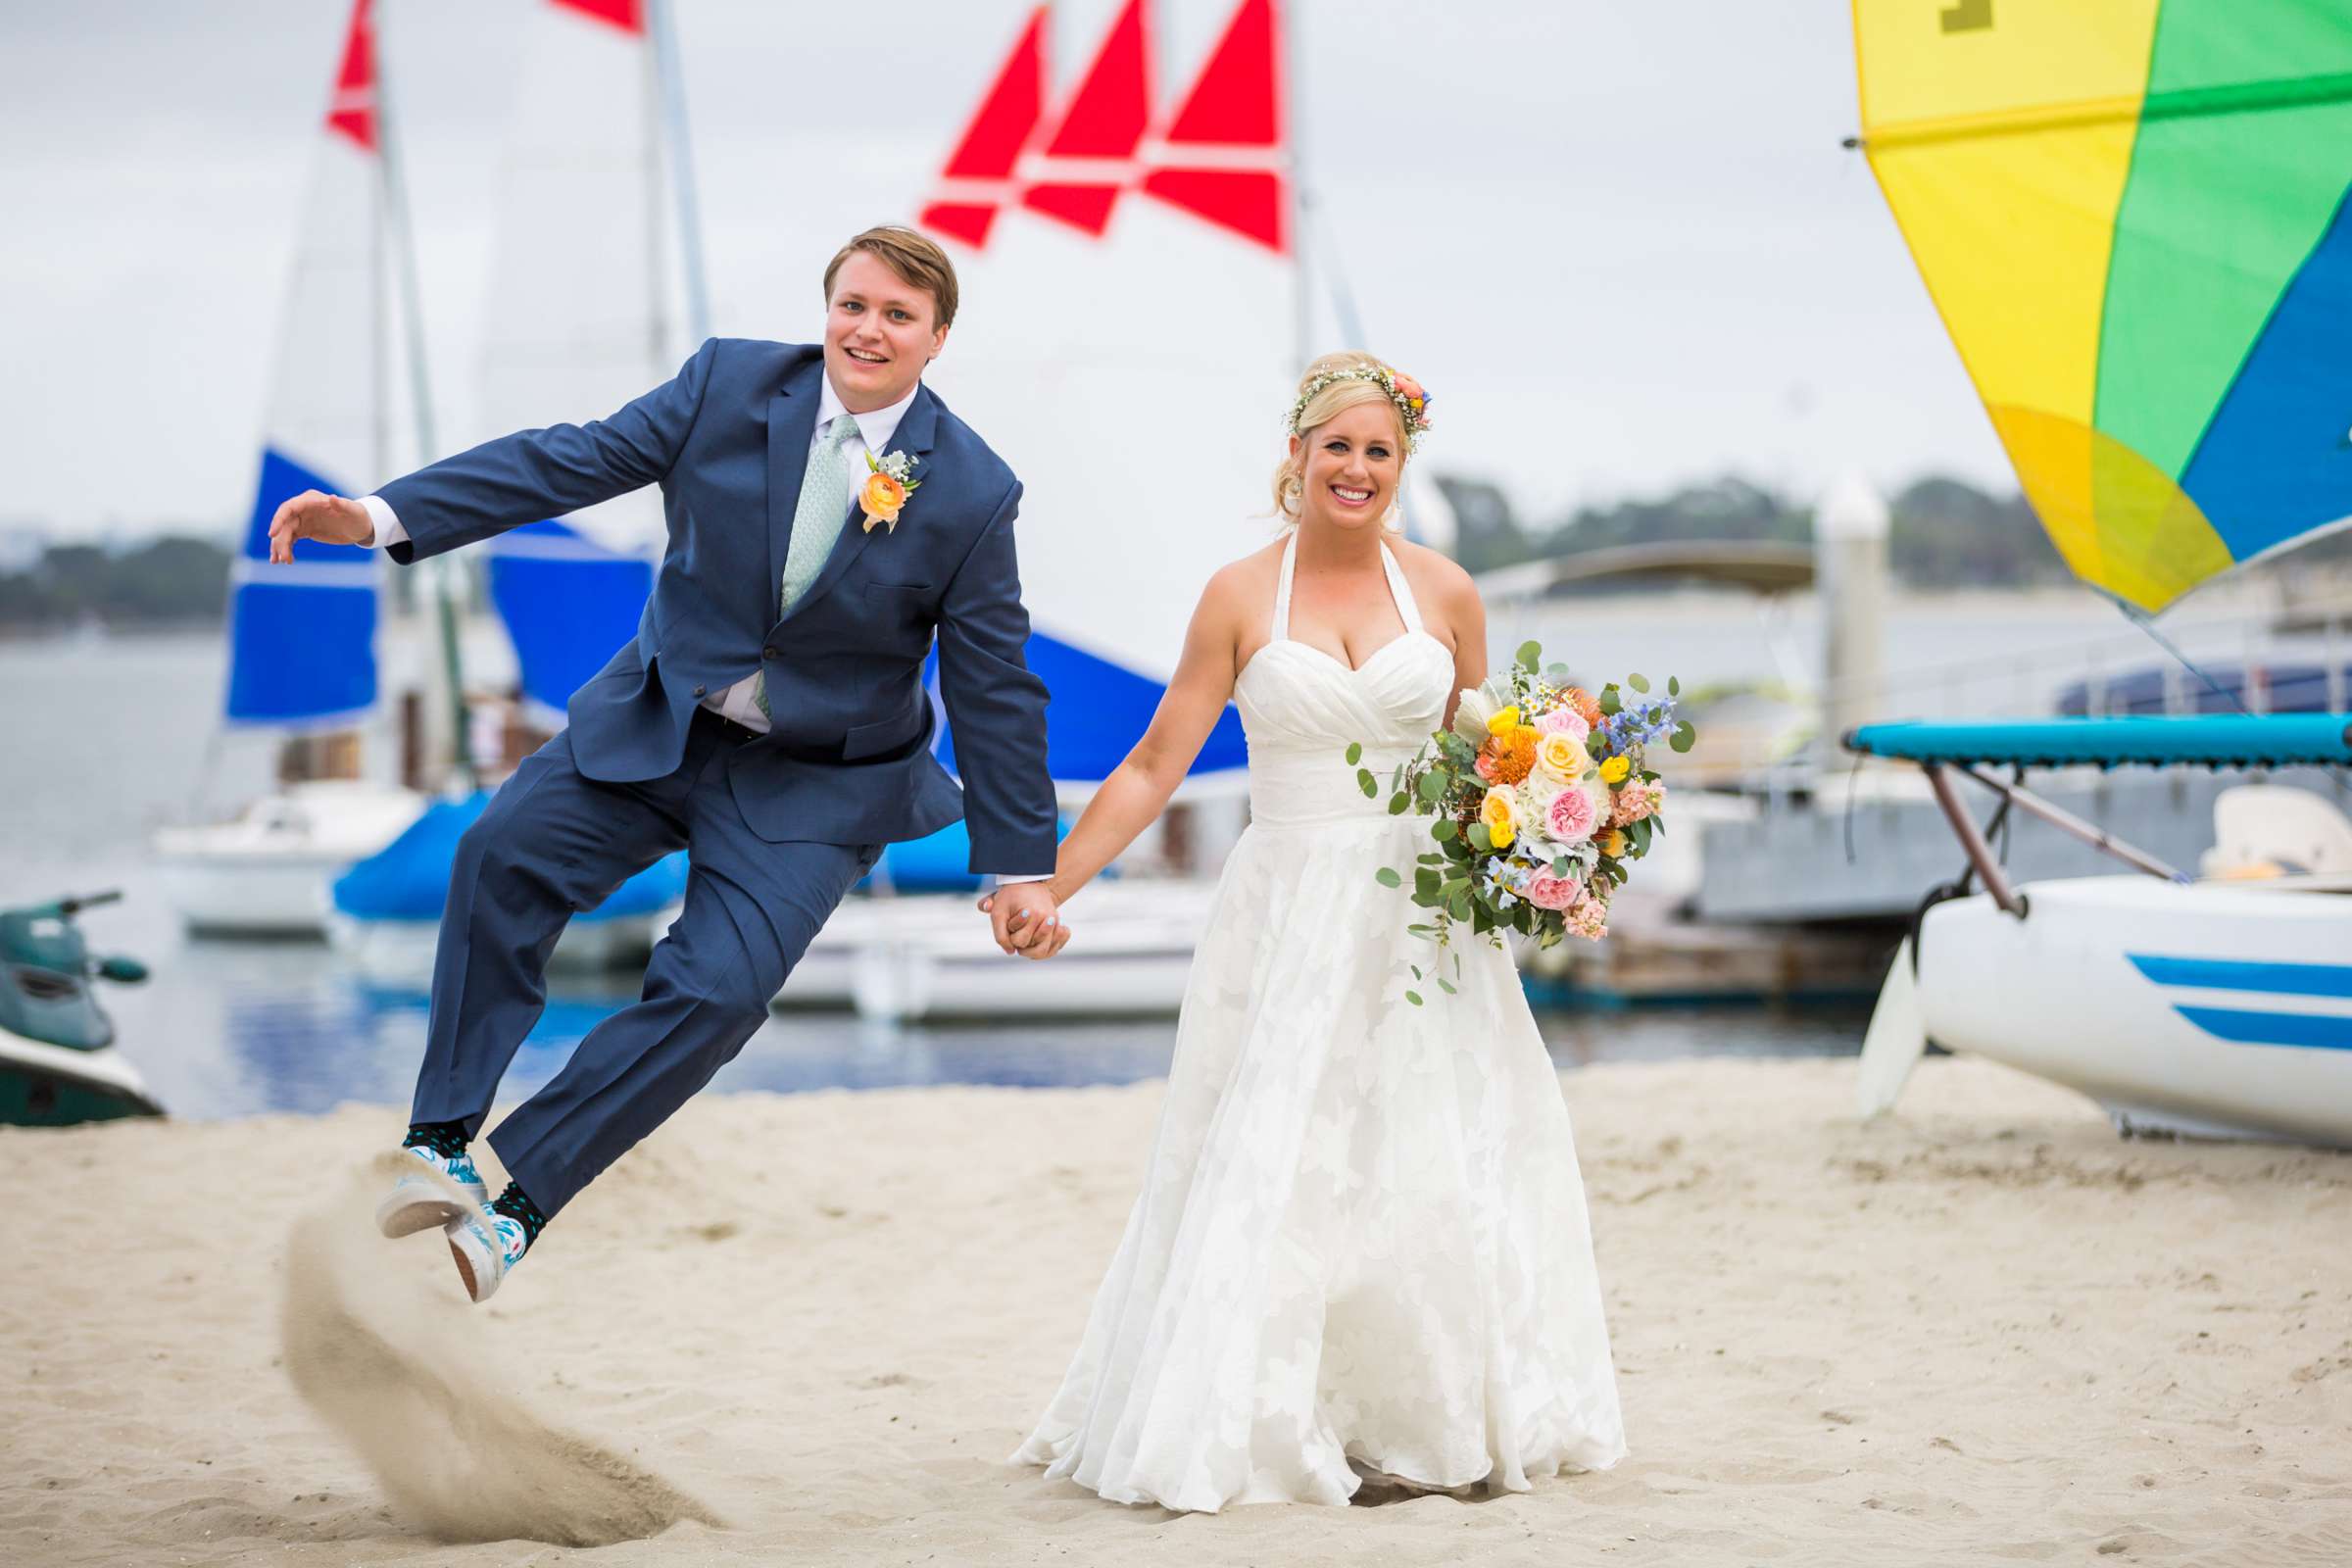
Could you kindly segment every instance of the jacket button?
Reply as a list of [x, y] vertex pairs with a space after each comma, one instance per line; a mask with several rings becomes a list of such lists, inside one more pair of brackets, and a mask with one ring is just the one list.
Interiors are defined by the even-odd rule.
[[706, 687], [698, 684], [694, 689], [693, 695], [700, 698], [706, 695]]
[[770, 646], [762, 648], [762, 659], [768, 661], [774, 661], [779, 657], [775, 647]]

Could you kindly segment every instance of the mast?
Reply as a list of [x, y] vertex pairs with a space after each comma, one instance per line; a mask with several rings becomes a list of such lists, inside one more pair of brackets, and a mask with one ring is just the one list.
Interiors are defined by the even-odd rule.
[[[690, 342], [697, 347], [710, 335], [710, 317], [682, 72], [669, 0], [647, 0], [653, 59], [656, 73], [656, 101], [668, 151]], [[657, 372], [666, 368], [663, 364], [656, 364]]]
[[[401, 290], [413, 411], [419, 461], [430, 463], [438, 454], [425, 348], [413, 224], [407, 199], [380, 19], [376, 23], [376, 104], [386, 207]], [[479, 774], [471, 755], [452, 562], [446, 557], [426, 562], [439, 643], [438, 672], [445, 687], [441, 704], [450, 726], [450, 753], [455, 773], [468, 793], [479, 788]]]

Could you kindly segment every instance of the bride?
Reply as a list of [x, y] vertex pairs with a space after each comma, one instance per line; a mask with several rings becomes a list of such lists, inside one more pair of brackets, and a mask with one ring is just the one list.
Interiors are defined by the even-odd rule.
[[1449, 718], [1454, 694], [1487, 676], [1484, 611], [1468, 575], [1449, 560], [1390, 533], [1405, 457], [1427, 425], [1422, 390], [1369, 355], [1338, 353], [1310, 367], [1291, 412], [1289, 452], [1274, 479], [1285, 537], [1214, 574], [1194, 613], [1177, 671], [1148, 732], [1100, 790], [1060, 849], [1053, 892], [1065, 903], [1159, 814], [1228, 701], [1238, 701], [1249, 743], [1251, 821], [1227, 860], [1189, 981], [1163, 1110], [1139, 1196], [1061, 1388], [1016, 1456], [1116, 1500], [1194, 1510], [1283, 1500], [1345, 1504], [1366, 1480], [1412, 1489], [1528, 1490], [1533, 1477], [1614, 1465], [1626, 1448], [1568, 1111], [1507, 954], [1464, 936], [1458, 992], [1404, 1000], [1435, 950], [1408, 933], [1408, 897], [1373, 879], [1429, 848], [1424, 820], [1364, 797], [1345, 751], [1360, 741], [1363, 765], [1383, 778]]

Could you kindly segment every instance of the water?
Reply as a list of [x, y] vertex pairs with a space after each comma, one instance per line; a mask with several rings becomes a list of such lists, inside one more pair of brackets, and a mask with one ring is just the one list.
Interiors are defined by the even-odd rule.
[[[222, 683], [221, 642], [212, 635], [0, 642], [0, 905], [121, 887], [126, 900], [82, 917], [94, 949], [134, 955], [153, 968], [149, 984], [104, 991], [124, 1052], [174, 1114], [200, 1118], [325, 1109], [344, 1102], [406, 1103], [426, 1024], [423, 996], [367, 985], [318, 944], [200, 942], [183, 937], [156, 891], [143, 847], [153, 825], [186, 817], [204, 801], [234, 803], [267, 786], [272, 751], [265, 737], [220, 739], [215, 721]], [[913, 1027], [869, 1023], [844, 1013], [774, 1016], [715, 1081], [715, 1090], [791, 1092], [949, 1084], [1027, 1086], [1119, 1084], [1164, 1075], [1174, 1041], [1172, 1019]], [[1676, 1009], [1538, 1014], [1550, 1053], [1565, 1067], [1598, 1060], [1668, 1059], [1699, 1054], [1826, 1054], [1857, 1049], [1861, 1013]], [[504, 1093], [523, 1095], [555, 1073], [587, 1029], [634, 996], [629, 985], [557, 984], [542, 1023], [517, 1054]]]

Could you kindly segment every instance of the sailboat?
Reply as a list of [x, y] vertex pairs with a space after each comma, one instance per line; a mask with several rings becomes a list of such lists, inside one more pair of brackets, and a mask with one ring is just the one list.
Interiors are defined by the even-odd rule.
[[[359, 552], [303, 542], [291, 567], [269, 565], [268, 524], [279, 503], [307, 488], [353, 494], [388, 468], [391, 290], [385, 157], [370, 0], [356, 0], [314, 167], [281, 327], [254, 499], [230, 579], [228, 674], [222, 716], [228, 731], [279, 736], [288, 762], [307, 772], [385, 771], [389, 746], [360, 755], [380, 708], [375, 642], [383, 591], [380, 562]], [[301, 778], [255, 802], [232, 821], [158, 831], [153, 846], [162, 890], [192, 932], [317, 937], [323, 927], [325, 879], [351, 862], [379, 850], [418, 815], [423, 798], [396, 784], [359, 777]]]
[[[666, 378], [704, 329], [700, 266], [663, 10], [655, 0], [542, 0], [526, 22], [513, 128], [503, 157], [498, 231], [479, 369], [479, 438], [551, 421], [600, 417]], [[646, 491], [512, 531], [485, 546], [489, 600], [514, 648], [525, 719], [543, 734], [562, 728], [565, 702], [637, 628], [665, 535], [658, 501]], [[406, 833], [334, 883], [330, 937], [373, 979], [414, 983], [428, 973], [456, 842], [489, 802], [480, 788], [429, 807]], [[571, 920], [551, 960], [560, 967], [595, 969], [642, 961], [684, 894], [686, 857], [668, 856]]]
[[[1081, 805], [1143, 733], [1166, 687], [1198, 591], [1216, 568], [1274, 536], [1264, 514], [1272, 415], [1287, 403], [1300, 364], [1301, 277], [1281, 12], [1273, 0], [1244, 0], [1224, 17], [1171, 101], [1157, 91], [1171, 34], [1152, 0], [1122, 0], [1065, 93], [1054, 93], [1055, 8], [1030, 11], [947, 158], [915, 221], [952, 247], [968, 295], [990, 303], [956, 325], [955, 349], [934, 377], [943, 395], [1020, 473], [1053, 475], [1027, 492], [1020, 520], [1024, 597], [1034, 626], [1026, 657], [1050, 687], [1049, 764], [1064, 806]], [[1140, 864], [1090, 885], [1071, 915], [1080, 932], [1046, 986], [996, 950], [968, 892], [846, 903], [783, 991], [782, 1005], [848, 996], [869, 1017], [1176, 1011], [1212, 886], [1198, 874], [1151, 874], [1178, 858], [1161, 843], [1158, 868]], [[1249, 760], [1237, 711], [1226, 709], [1176, 798], [1192, 810], [1194, 838], [1212, 838], [1219, 814], [1236, 827]], [[1131, 483], [1136, 430], [1181, 431], [1185, 461], [1155, 467], [1148, 487]], [[1070, 311], [1074, 298], [1129, 302], [1130, 308]], [[940, 759], [954, 768], [954, 733], [943, 723]], [[915, 863], [926, 852], [907, 845], [895, 858]]]
[[[1856, 0], [1864, 149], [2034, 510], [2069, 566], [2164, 644], [2156, 616], [2175, 601], [2236, 568], [2352, 523], [2352, 449], [2343, 378], [2352, 332], [2352, 20], [2334, 0], [2246, 0], [2230, 8], [2057, 0], [2034, 7]], [[1891, 967], [1865, 1042], [1857, 1106], [1866, 1116], [1889, 1109], [1930, 1039], [2072, 1086], [2103, 1104], [2122, 1131], [2352, 1145], [2352, 877], [2293, 863], [2352, 830], [2316, 791], [2237, 835], [2232, 861], [2269, 865], [2270, 876], [2195, 879], [2055, 807], [1995, 770], [2077, 766], [2338, 767], [2352, 763], [2352, 712], [1863, 724], [1847, 746], [1921, 766], [1966, 857], [1967, 872], [1931, 897]], [[2013, 884], [1959, 796], [1962, 782], [2112, 855], [2132, 874]]]

